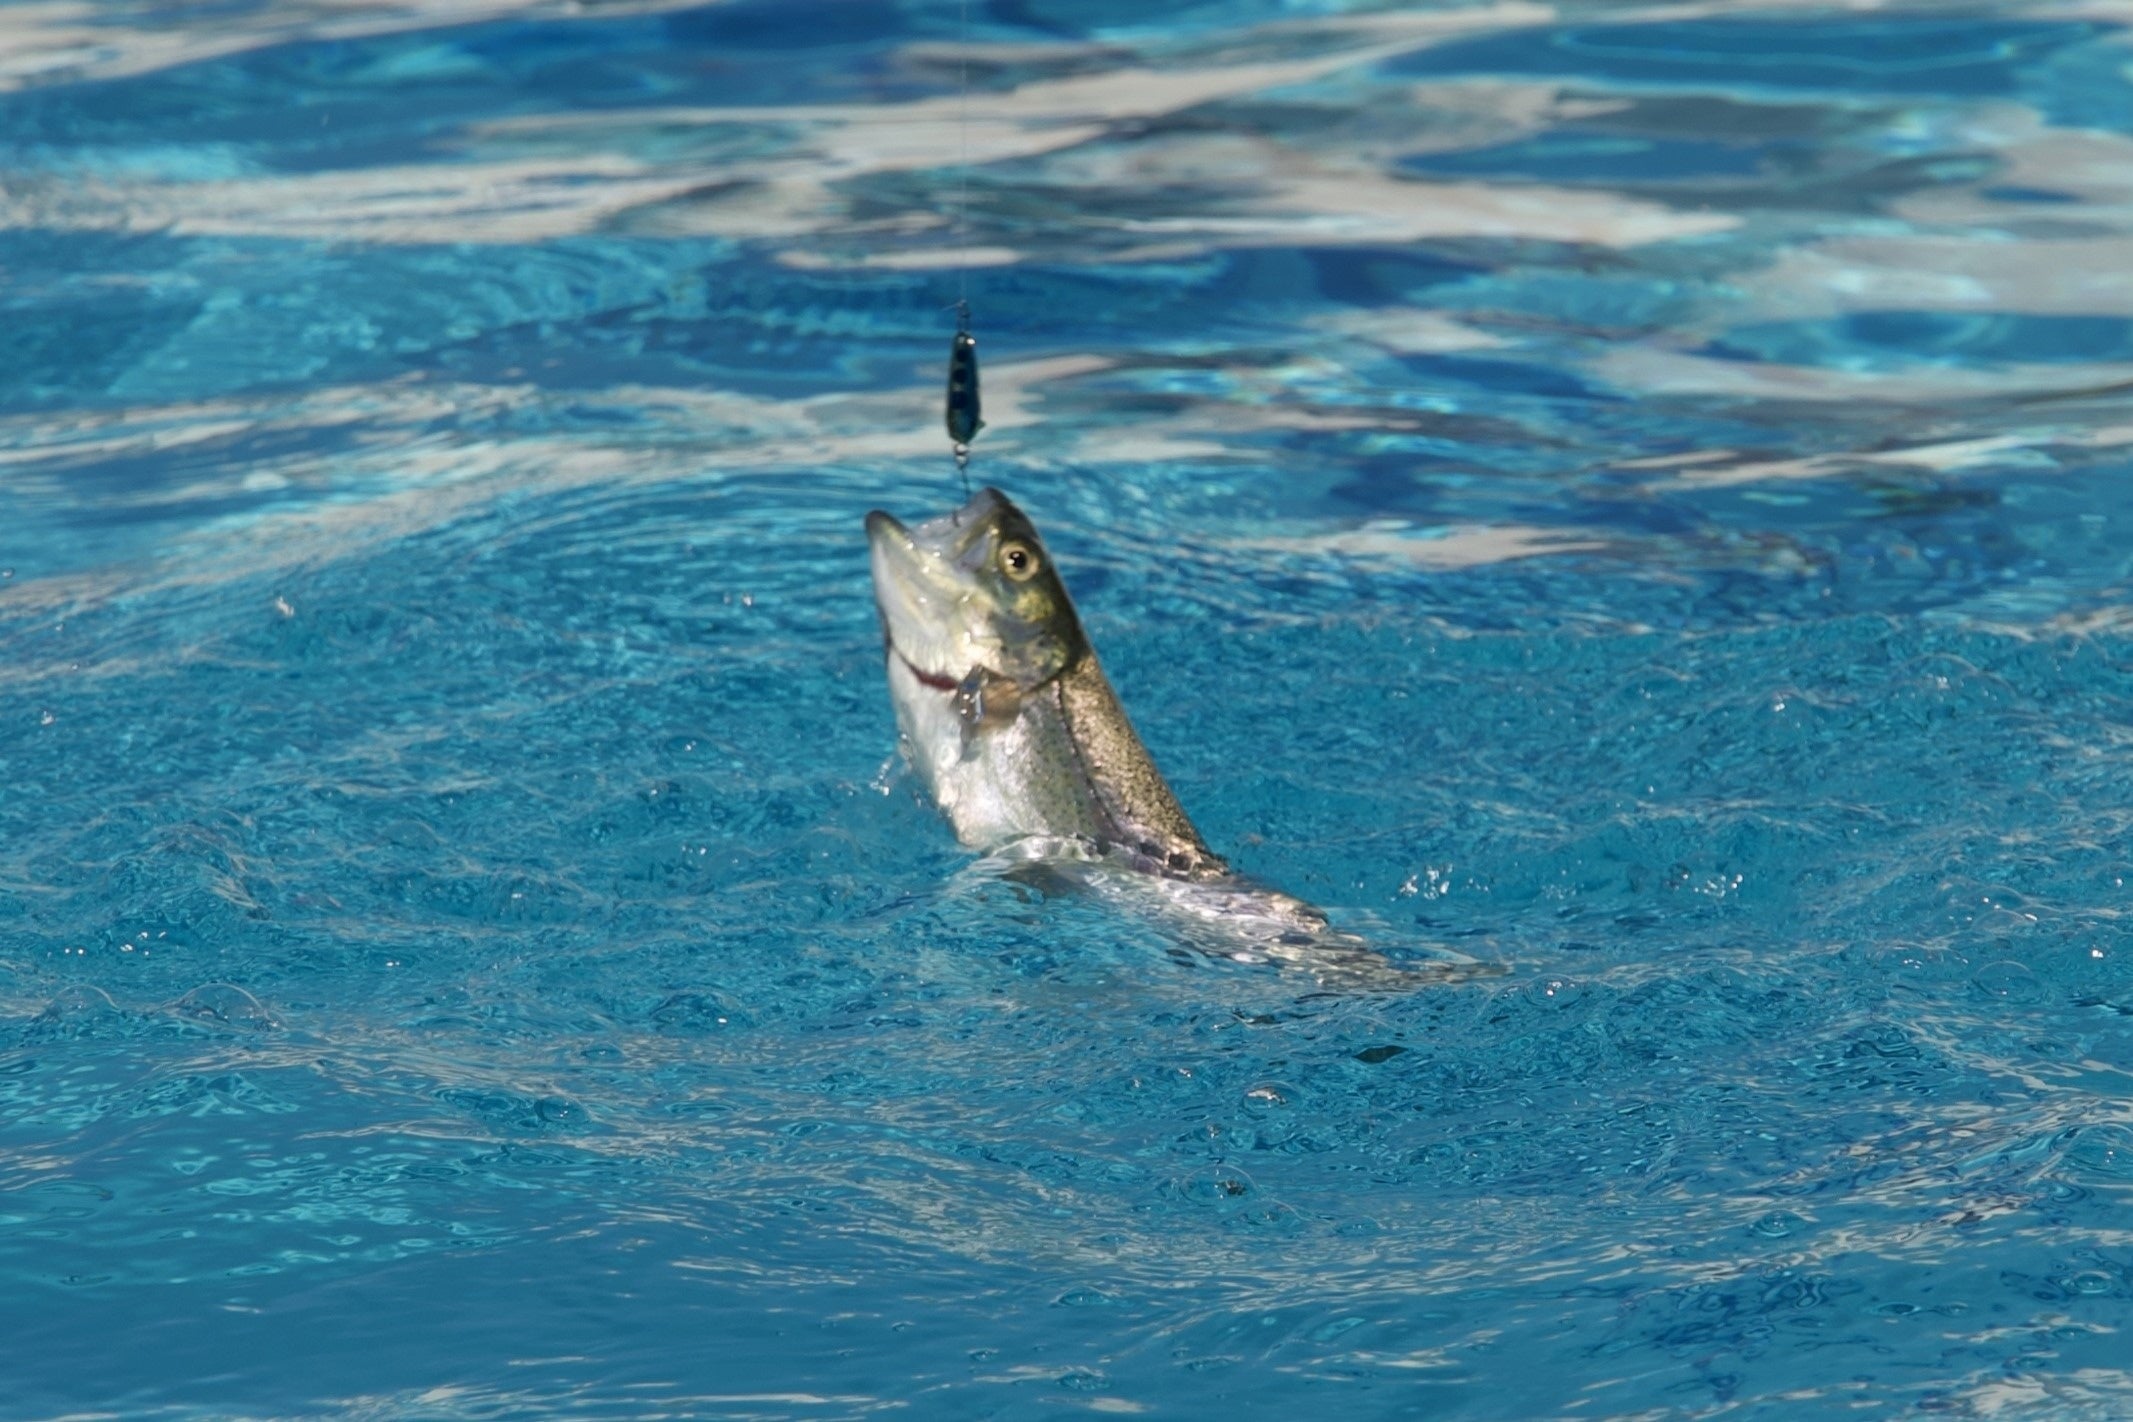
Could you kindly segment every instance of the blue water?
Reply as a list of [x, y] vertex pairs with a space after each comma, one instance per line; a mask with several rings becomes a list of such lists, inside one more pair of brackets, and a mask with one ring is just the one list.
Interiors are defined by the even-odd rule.
[[[925, 3], [417, 4], [0, 9], [0, 1415], [151, 1417], [1579, 1417], [1883, 1415], [2116, 1418], [2133, 1409], [2133, 270], [2133, 15], [2114, 3], [1819, 10], [1019, 0]], [[965, 281], [988, 364], [978, 467], [1038, 520], [1142, 734], [1212, 843], [1246, 872], [1313, 900], [1396, 960], [1456, 949], [1501, 972], [1407, 991], [1324, 990], [1309, 972], [1201, 957], [1157, 921], [977, 873], [896, 759], [858, 521], [870, 506], [926, 517], [958, 497], [938, 418], [951, 303]]]

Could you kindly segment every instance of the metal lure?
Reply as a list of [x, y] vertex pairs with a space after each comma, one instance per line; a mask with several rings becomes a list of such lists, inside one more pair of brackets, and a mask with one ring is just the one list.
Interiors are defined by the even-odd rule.
[[981, 414], [980, 381], [976, 338], [965, 329], [957, 332], [953, 339], [946, 388], [945, 417], [946, 428], [960, 458], [965, 454], [969, 445], [984, 426]]

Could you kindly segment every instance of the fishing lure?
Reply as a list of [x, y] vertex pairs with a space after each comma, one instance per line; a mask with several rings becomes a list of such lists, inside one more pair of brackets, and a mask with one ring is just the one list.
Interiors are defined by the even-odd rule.
[[945, 422], [959, 470], [967, 468], [970, 445], [984, 425], [981, 413], [980, 379], [976, 337], [969, 330], [968, 303], [958, 301], [958, 328], [952, 342], [946, 386]]

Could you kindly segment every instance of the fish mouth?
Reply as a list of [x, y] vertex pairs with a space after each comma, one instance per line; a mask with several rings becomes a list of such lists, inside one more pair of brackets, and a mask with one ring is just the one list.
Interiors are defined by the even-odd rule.
[[[864, 522], [869, 542], [876, 604], [886, 650], [897, 658], [920, 684], [947, 695], [956, 692], [959, 680], [948, 671], [929, 669], [916, 644], [927, 640], [918, 634], [936, 620], [928, 605], [936, 601], [952, 604], [957, 592], [938, 555], [923, 547], [899, 520], [879, 509], [868, 512]], [[899, 627], [907, 634], [899, 639]]]
[[896, 647], [893, 638], [884, 630], [884, 642], [886, 649], [899, 660], [919, 683], [942, 693], [951, 695], [958, 690], [959, 683], [945, 675], [926, 672], [915, 664]]

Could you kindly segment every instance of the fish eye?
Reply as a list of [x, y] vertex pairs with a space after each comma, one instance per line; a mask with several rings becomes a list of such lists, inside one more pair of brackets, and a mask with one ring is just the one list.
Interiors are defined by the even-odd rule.
[[1017, 582], [1027, 581], [1037, 573], [1041, 563], [1036, 551], [1027, 544], [1018, 540], [1011, 540], [1001, 545], [997, 561], [1002, 572], [1010, 579]]

